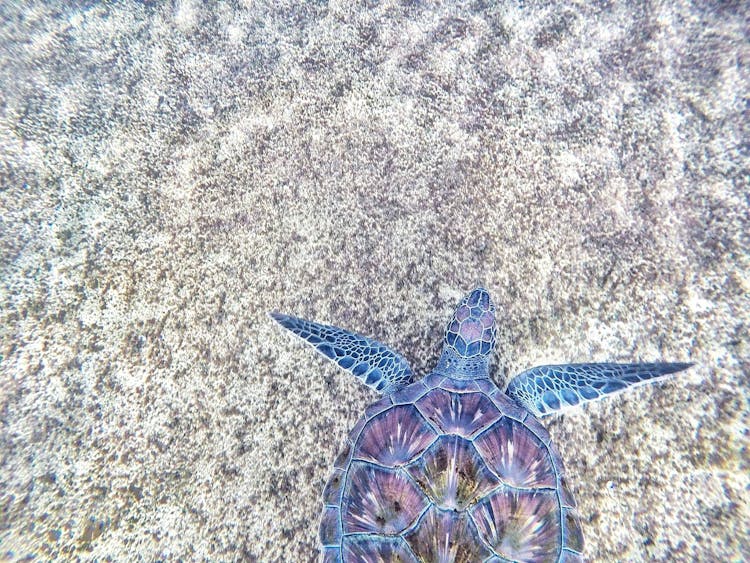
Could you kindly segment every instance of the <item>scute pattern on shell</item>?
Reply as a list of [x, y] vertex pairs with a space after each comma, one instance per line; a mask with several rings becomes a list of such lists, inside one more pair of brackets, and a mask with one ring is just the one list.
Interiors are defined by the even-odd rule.
[[348, 437], [324, 492], [324, 509], [320, 530], [324, 561], [522, 561], [578, 561], [584, 545], [573, 498], [564, 481], [562, 462], [550, 444], [549, 435], [539, 422], [496, 388], [488, 379], [465, 382], [433, 375], [373, 404]]

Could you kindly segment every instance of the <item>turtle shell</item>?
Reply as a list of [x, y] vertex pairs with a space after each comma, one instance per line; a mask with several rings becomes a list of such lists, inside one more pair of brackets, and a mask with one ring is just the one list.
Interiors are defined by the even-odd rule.
[[549, 435], [536, 418], [509, 399], [489, 379], [457, 380], [433, 374], [370, 406], [349, 435], [324, 490], [324, 505], [320, 531], [323, 562], [424, 561], [486, 562], [513, 561], [580, 561], [584, 541], [573, 498], [564, 481], [562, 460], [550, 443]]

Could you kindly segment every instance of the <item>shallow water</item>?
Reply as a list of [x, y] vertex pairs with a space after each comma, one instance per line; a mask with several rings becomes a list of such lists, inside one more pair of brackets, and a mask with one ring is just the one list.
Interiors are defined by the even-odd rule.
[[430, 6], [416, 2], [318, 3], [183, 3], [7, 2], [0, 8], [0, 417], [0, 549], [6, 559], [303, 561], [314, 559], [321, 492], [341, 440], [375, 395], [280, 333], [264, 313], [275, 310], [337, 324], [376, 337], [402, 352], [420, 376], [435, 366], [445, 320], [462, 294], [481, 279], [500, 309], [499, 349], [491, 362], [497, 384], [531, 365], [577, 361], [693, 361], [697, 366], [678, 378], [570, 412], [546, 423], [563, 459], [580, 509], [589, 560], [738, 561], [749, 558], [748, 382], [749, 270], [747, 202], [747, 7], [741, 3], [643, 7], [471, 2]]

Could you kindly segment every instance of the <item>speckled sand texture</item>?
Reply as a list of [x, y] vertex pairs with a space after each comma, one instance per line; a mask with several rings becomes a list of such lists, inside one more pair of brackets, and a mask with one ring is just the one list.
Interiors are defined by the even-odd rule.
[[748, 4], [744, 2], [658, 3], [636, 8], [615, 3], [451, 2], [271, 2], [2, 2], [0, 17], [0, 552], [7, 559], [298, 561], [314, 560], [320, 493], [340, 442], [374, 394], [299, 344], [264, 315], [270, 308], [340, 325], [377, 337], [402, 352], [422, 376], [436, 361], [443, 327], [462, 293], [479, 280], [489, 288], [501, 312], [500, 344], [492, 372], [501, 385], [511, 373], [536, 364], [588, 360], [672, 360], [696, 362], [696, 367], [676, 379], [548, 420], [576, 493], [591, 561], [736, 561], [749, 556], [750, 292]]

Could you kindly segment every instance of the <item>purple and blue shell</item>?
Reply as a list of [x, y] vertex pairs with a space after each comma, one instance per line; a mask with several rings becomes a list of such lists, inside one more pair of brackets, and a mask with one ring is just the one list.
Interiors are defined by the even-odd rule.
[[573, 498], [564, 481], [562, 460], [550, 443], [549, 435], [533, 415], [520, 408], [487, 379], [466, 381], [431, 375], [372, 405], [351, 432], [324, 491], [324, 507], [320, 530], [324, 562], [431, 561], [459, 562], [544, 561], [580, 561], [584, 542]]

